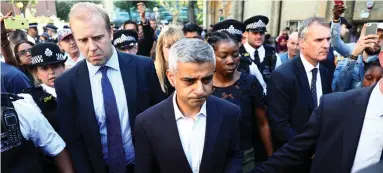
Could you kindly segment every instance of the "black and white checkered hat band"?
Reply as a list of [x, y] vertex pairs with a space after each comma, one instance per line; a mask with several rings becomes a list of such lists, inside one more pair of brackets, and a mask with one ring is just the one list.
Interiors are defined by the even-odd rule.
[[216, 31], [219, 32], [226, 31], [232, 34], [238, 35], [242, 35], [244, 33], [240, 30], [236, 29], [232, 26], [229, 26], [231, 27], [224, 29], [220, 29]]
[[123, 34], [119, 37], [120, 38], [115, 39], [113, 43], [115, 45], [125, 42], [136, 42], [136, 39], [135, 38], [131, 36], [127, 36]]
[[255, 29], [262, 28], [266, 28], [266, 24], [264, 23], [260, 20], [257, 22], [255, 22], [247, 25], [246, 28], [247, 29]]

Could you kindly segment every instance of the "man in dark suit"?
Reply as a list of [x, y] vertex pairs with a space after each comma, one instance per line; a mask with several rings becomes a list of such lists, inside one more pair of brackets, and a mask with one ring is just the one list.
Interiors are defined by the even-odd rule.
[[[330, 28], [328, 23], [322, 18], [313, 17], [303, 21], [298, 35], [300, 48], [300, 55], [289, 62], [284, 64], [276, 69], [271, 75], [268, 85], [267, 91], [268, 109], [268, 115], [271, 122], [271, 127], [273, 134], [275, 147], [278, 148], [298, 134], [303, 132], [304, 126], [307, 122], [312, 112], [317, 106], [321, 96], [330, 92], [331, 86], [331, 78], [326, 68], [319, 62], [326, 59], [329, 49]], [[289, 171], [288, 169], [286, 172], [295, 172], [298, 170], [305, 172], [309, 170], [310, 164], [308, 163]]]
[[136, 115], [164, 99], [152, 61], [147, 58], [117, 52], [111, 43], [113, 34], [107, 13], [94, 3], [76, 3], [70, 13], [70, 24], [74, 37], [79, 48], [86, 60], [82, 61], [54, 81], [57, 95], [57, 114], [61, 127], [60, 133], [66, 142], [77, 173], [102, 173], [106, 172], [119, 173], [133, 172], [135, 161], [135, 156], [133, 144], [134, 139], [132, 133]]
[[[326, 59], [329, 48], [330, 29], [328, 23], [320, 18], [309, 18], [302, 23], [307, 25], [302, 27], [299, 36], [299, 43], [301, 51], [301, 55], [289, 62], [282, 65], [273, 72], [269, 81], [267, 91], [267, 97], [269, 105], [268, 114], [272, 124], [273, 134], [276, 138], [279, 144], [284, 144], [298, 134], [303, 132], [303, 126], [308, 120], [312, 112], [317, 106], [320, 96], [329, 93], [331, 83], [327, 69], [319, 62]], [[318, 42], [315, 40], [321, 40]]]
[[203, 40], [191, 38], [178, 41], [171, 48], [169, 52], [169, 69], [167, 72], [167, 76], [170, 82], [175, 88], [174, 94], [164, 101], [148, 109], [137, 117], [135, 130], [136, 162], [135, 173], [142, 173], [234, 173], [241, 172], [241, 160], [242, 154], [239, 147], [239, 120], [241, 113], [240, 108], [224, 100], [219, 99], [213, 96], [209, 96], [212, 91], [212, 82], [215, 66], [215, 57], [213, 49], [206, 43]]
[[[345, 92], [341, 92], [325, 95], [322, 97], [318, 108], [314, 111], [305, 127], [303, 132], [295, 137], [287, 144], [282, 147], [272, 156], [253, 171], [255, 173], [281, 173], [285, 170], [300, 164], [305, 161], [313, 159], [312, 165], [310, 173], [355, 173], [379, 162], [383, 161], [383, 109], [381, 108], [383, 101], [383, 78], [377, 84], [366, 88]], [[371, 167], [371, 172], [382, 170], [382, 164]], [[381, 65], [383, 68], [383, 55], [379, 59]]]

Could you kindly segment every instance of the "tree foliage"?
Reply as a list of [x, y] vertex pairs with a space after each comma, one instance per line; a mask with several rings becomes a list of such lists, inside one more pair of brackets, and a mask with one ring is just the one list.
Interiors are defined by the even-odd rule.
[[100, 4], [102, 2], [98, 0], [84, 0], [86, 1], [80, 0], [79, 1], [73, 0], [70, 1], [66, 0], [58, 0], [60, 1], [55, 1], [56, 5], [56, 7], [57, 17], [65, 21], [68, 21], [68, 16], [71, 8], [75, 3], [82, 2], [91, 2], [96, 4]]

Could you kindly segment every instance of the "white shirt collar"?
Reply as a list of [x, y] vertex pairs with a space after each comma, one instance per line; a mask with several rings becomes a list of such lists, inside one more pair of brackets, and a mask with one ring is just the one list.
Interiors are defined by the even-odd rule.
[[[184, 118], [184, 116], [181, 112], [176, 101], [176, 90], [173, 95], [173, 104], [175, 115], [175, 119], [176, 121], [181, 118]], [[206, 100], [205, 102], [202, 106], [199, 113], [195, 114], [197, 115], [201, 115], [199, 114], [206, 116], [207, 116], [206, 109]]]
[[300, 54], [300, 57], [306, 72], [307, 73], [311, 73], [311, 71], [315, 68], [317, 68], [319, 71], [319, 63], [314, 67], [313, 65], [308, 62], [302, 54]]
[[[106, 62], [105, 66], [107, 66], [115, 70], [120, 71], [119, 63], [118, 59], [118, 55], [116, 50], [113, 46], [112, 50], [113, 48], [113, 53], [110, 59]], [[87, 61], [86, 61], [89, 73], [89, 75], [90, 73], [92, 77], [93, 76], [100, 70], [98, 69], [102, 66], [95, 66], [90, 63]]]
[[247, 41], [244, 45], [245, 48], [247, 52], [251, 54], [252, 56], [254, 54], [255, 50], [258, 50], [258, 53], [266, 51], [265, 50], [263, 45], [262, 45], [257, 49], [253, 48]]
[[54, 96], [55, 97], [57, 97], [55, 90], [55, 88], [48, 86], [44, 84], [41, 84], [41, 86], [43, 89], [44, 90], [48, 93]]

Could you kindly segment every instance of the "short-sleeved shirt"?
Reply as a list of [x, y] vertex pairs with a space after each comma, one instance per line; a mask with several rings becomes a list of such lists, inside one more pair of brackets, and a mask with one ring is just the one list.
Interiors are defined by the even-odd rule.
[[27, 101], [23, 99], [18, 100], [13, 102], [14, 107], [16, 112], [17, 112], [20, 124], [20, 129], [22, 134], [25, 139], [30, 141], [34, 143], [34, 145], [40, 148], [48, 155], [53, 157], [57, 155], [63, 151], [66, 145], [62, 138], [58, 134], [53, 128], [48, 121], [40, 111], [40, 110], [35, 107], [31, 105]]
[[265, 106], [262, 87], [256, 77], [252, 75], [248, 74], [242, 73], [240, 77], [233, 85], [226, 87], [219, 87], [213, 86], [213, 95], [220, 98], [224, 99], [240, 107], [242, 111], [241, 126], [240, 135], [241, 133], [241, 149], [244, 150], [248, 149], [253, 146], [253, 134], [254, 114], [255, 108], [264, 108]]
[[8, 64], [1, 62], [1, 92], [13, 93], [16, 94], [21, 93], [24, 89], [32, 87], [30, 82], [23, 72], [22, 72], [17, 68]]

